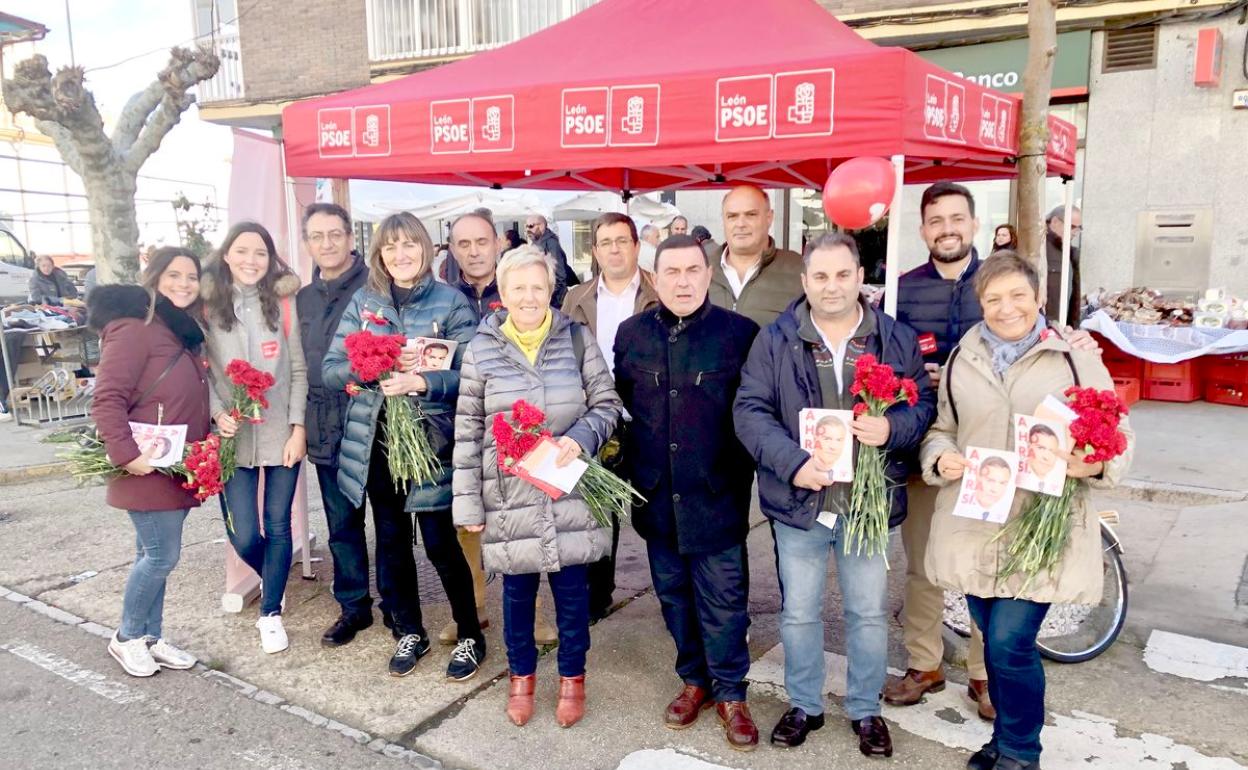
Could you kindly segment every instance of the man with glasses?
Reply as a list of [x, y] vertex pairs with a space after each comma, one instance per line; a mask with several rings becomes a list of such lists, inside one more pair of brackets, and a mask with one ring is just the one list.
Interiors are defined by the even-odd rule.
[[1080, 251], [1078, 245], [1082, 229], [1081, 210], [1076, 207], [1071, 207], [1070, 285], [1068, 311], [1065, 318], [1059, 318], [1061, 311], [1062, 253], [1065, 207], [1060, 205], [1051, 211], [1047, 218], [1046, 248], [1047, 264], [1047, 299], [1044, 311], [1045, 317], [1051, 321], [1078, 329], [1081, 317]]
[[526, 236], [532, 244], [551, 256], [555, 264], [556, 285], [552, 295], [552, 306], [558, 307], [562, 304], [569, 287], [579, 284], [580, 279], [571, 268], [555, 233], [549, 229], [547, 219], [543, 215], [534, 214], [527, 217], [525, 226]]
[[[640, 244], [635, 222], [624, 214], [609, 212], [599, 216], [591, 225], [593, 255], [600, 272], [593, 280], [570, 289], [561, 310], [574, 321], [587, 325], [611, 369], [615, 364], [614, 350], [617, 331], [622, 322], [635, 314], [657, 306], [658, 298], [653, 287], [653, 276], [639, 268], [638, 257]], [[611, 554], [589, 567], [591, 620], [600, 619], [606, 615], [613, 601], [615, 560], [619, 537], [619, 520], [613, 517]], [[627, 414], [616, 431], [627, 431], [628, 418]]]
[[340, 607], [340, 616], [322, 636], [322, 645], [333, 647], [347, 644], [372, 622], [364, 503], [353, 507], [339, 489], [337, 459], [349, 397], [343, 392], [323, 386], [321, 362], [334, 337], [342, 315], [353, 294], [365, 283], [368, 273], [364, 259], [355, 252], [350, 214], [336, 203], [315, 203], [306, 208], [302, 222], [303, 245], [316, 263], [310, 283], [298, 292], [296, 300], [303, 349], [307, 364], [308, 391], [306, 412], [307, 456], [316, 469], [329, 531], [329, 546], [333, 559], [333, 594]]

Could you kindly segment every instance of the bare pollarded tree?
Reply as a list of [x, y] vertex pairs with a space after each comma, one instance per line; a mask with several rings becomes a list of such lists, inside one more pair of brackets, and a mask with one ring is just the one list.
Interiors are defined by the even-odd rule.
[[188, 91], [197, 84], [215, 76], [221, 62], [210, 49], [173, 48], [168, 63], [152, 83], [129, 99], [118, 119], [111, 138], [107, 135], [92, 92], [85, 87], [83, 67], [62, 67], [53, 75], [44, 56], [37, 55], [16, 65], [13, 77], [3, 81], [3, 98], [11, 112], [31, 115], [40, 131], [52, 138], [66, 164], [82, 178], [87, 197], [94, 253], [100, 283], [134, 281], [138, 271], [138, 229], [135, 200], [138, 171], [196, 98]]

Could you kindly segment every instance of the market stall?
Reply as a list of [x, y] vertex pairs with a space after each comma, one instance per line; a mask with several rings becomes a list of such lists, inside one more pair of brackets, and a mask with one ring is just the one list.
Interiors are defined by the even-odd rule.
[[36, 425], [87, 419], [95, 380], [91, 373], [99, 358], [99, 340], [96, 334], [81, 324], [84, 314], [81, 308], [34, 305], [15, 305], [0, 309], [0, 324], [3, 328], [2, 360], [3, 371], [0, 375], [0, 399], [21, 424]]
[[[605, 0], [566, 21], [501, 48], [403, 78], [290, 105], [283, 112], [283, 136], [288, 176], [374, 179], [501, 188], [606, 191], [628, 199], [640, 192], [753, 184], [765, 188], [821, 188], [832, 168], [861, 155], [892, 158], [899, 182], [1006, 178], [1016, 174], [1020, 101], [961, 78], [904, 49], [881, 47], [864, 39], [812, 0], [725, 0], [713, 3], [672, 3], [661, 0]], [[1074, 173], [1075, 126], [1049, 117], [1048, 171], [1064, 176]], [[894, 216], [889, 229], [889, 254], [896, 255], [901, 225]], [[900, 267], [889, 258], [886, 286], [895, 287]]]

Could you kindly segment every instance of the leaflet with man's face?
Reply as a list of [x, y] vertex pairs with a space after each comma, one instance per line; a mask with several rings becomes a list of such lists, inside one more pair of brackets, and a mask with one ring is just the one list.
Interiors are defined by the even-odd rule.
[[1019, 458], [1017, 485], [1020, 489], [1048, 495], [1060, 495], [1063, 489], [1067, 468], [1066, 458], [1069, 446], [1068, 430], [1065, 424], [1056, 420], [1048, 420], [1016, 413], [1014, 417], [1015, 435], [1015, 448]]
[[417, 351], [418, 357], [417, 371], [423, 372], [448, 370], [452, 367], [455, 351], [459, 344], [457, 341], [428, 337], [408, 338], [406, 349]]
[[853, 411], [806, 408], [799, 412], [800, 443], [802, 448], [810, 454], [818, 471], [827, 474], [831, 482], [849, 482], [853, 480], [853, 446], [854, 440], [851, 429], [853, 418]]
[[1002, 525], [1008, 518], [1016, 489], [1019, 458], [1018, 453], [971, 446], [966, 451], [967, 467], [964, 471], [956, 505], [953, 511], [953, 515]]

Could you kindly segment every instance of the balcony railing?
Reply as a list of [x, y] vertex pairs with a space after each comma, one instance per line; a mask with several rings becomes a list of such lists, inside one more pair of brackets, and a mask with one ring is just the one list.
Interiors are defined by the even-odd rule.
[[564, 20], [594, 4], [598, 0], [367, 0], [368, 41], [370, 60], [374, 62], [432, 58], [469, 54], [502, 46]]
[[206, 37], [200, 39], [201, 44], [213, 46], [220, 60], [220, 67], [216, 75], [211, 79], [198, 85], [198, 102], [203, 103], [220, 102], [238, 100], [244, 98], [244, 86], [239, 35], [237, 32], [217, 33], [215, 39]]

